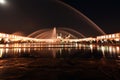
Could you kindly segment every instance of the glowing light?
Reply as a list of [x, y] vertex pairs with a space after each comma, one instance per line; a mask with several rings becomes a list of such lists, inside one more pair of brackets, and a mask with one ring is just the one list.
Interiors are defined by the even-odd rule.
[[101, 49], [104, 56], [105, 56], [105, 47], [103, 46], [102, 45]]
[[113, 36], [109, 35], [109, 39], [110, 38]]
[[93, 45], [90, 45], [90, 49], [92, 53], [93, 51]]
[[115, 41], [119, 41], [120, 40], [116, 38]]
[[56, 32], [56, 28], [54, 27], [52, 35], [52, 39], [56, 39], [57, 33]]
[[112, 47], [110, 45], [109, 50], [109, 52], [112, 53]]
[[1, 48], [0, 51], [0, 59], [2, 56], [4, 51], [5, 50]]
[[113, 34], [112, 37], [113, 39], [115, 36], [115, 34]]
[[120, 47], [116, 47], [117, 53], [120, 53]]
[[4, 0], [0, 0], [0, 4], [5, 4], [7, 2]]

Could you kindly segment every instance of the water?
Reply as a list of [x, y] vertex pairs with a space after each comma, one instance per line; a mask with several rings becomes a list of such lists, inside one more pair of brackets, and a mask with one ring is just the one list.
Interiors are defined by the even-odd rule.
[[3, 80], [14, 80], [12, 79], [19, 80], [50, 80], [81, 80], [79, 79], [86, 80], [90, 79], [95, 80], [118, 80], [120, 79], [119, 75], [120, 63], [120, 46], [110, 46], [90, 45], [79, 44], [59, 45], [50, 45], [42, 44], [42, 45], [38, 43], [37, 44], [33, 43], [32, 44], [24, 43], [22, 44], [12, 44], [0, 45], [0, 79]]
[[82, 37], [83, 38], [85, 38], [85, 36], [81, 33], [80, 33], [77, 31], [73, 29], [69, 28], [58, 28], [54, 27], [53, 29], [48, 28], [44, 29], [41, 29], [34, 32], [28, 35], [27, 37], [32, 37], [40, 39], [57, 39], [58, 35], [60, 36], [58, 37], [64, 38], [64, 37], [69, 35], [72, 39], [76, 38], [74, 39]]
[[10, 44], [2, 45], [1, 43], [0, 48], [0, 58], [5, 58], [12, 57], [10, 58], [19, 57], [38, 57], [39, 59], [39, 57], [43, 58], [41, 57], [56, 58], [87, 58], [85, 59], [94, 58], [92, 59], [96, 58], [98, 58], [102, 59], [100, 58], [113, 59], [120, 59], [120, 46], [107, 46], [91, 45], [77, 44], [73, 43], [75, 44], [69, 44], [65, 45], [59, 44], [60, 45], [51, 44], [47, 45], [49, 44], [32, 43], [33, 44], [29, 43], [25, 43], [21, 44]]

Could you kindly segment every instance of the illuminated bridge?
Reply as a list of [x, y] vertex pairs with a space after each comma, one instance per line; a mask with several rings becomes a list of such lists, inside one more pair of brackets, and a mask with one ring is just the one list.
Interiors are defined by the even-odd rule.
[[98, 36], [96, 38], [97, 43], [113, 43], [114, 44], [115, 43], [120, 44], [120, 33], [113, 33], [115, 34], [110, 34]]
[[14, 35], [12, 34], [0, 33], [0, 39], [1, 43], [5, 43], [18, 42], [23, 42], [32, 41], [30, 42], [34, 41], [38, 41], [38, 39], [32, 38], [21, 36]]
[[31, 38], [29, 37], [19, 36], [11, 34], [0, 33], [0, 42], [3, 43], [24, 43], [22, 42], [26, 43], [30, 42], [29, 43], [35, 42], [36, 43], [40, 42], [47, 43], [75, 43], [73, 42], [78, 43], [111, 43], [111, 44], [115, 43], [120, 44], [120, 33], [111, 34], [103, 35], [95, 37], [91, 37], [85, 38], [76, 39], [62, 38], [61, 36], [57, 36], [57, 38], [47, 39], [41, 39]]

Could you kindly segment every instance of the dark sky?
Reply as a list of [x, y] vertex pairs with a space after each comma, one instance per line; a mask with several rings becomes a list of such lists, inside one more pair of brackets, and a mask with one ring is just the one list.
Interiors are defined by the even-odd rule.
[[[7, 1], [7, 5], [1, 5], [0, 3], [0, 32], [11, 33], [18, 32], [22, 32], [27, 35], [33, 32], [42, 28], [64, 27], [72, 28], [80, 32], [86, 36], [94, 36], [102, 34], [100, 33], [96, 30], [96, 29], [92, 27], [92, 25], [87, 22], [83, 17], [71, 9], [67, 7], [64, 3], [60, 3], [56, 0], [5, 0]], [[107, 33], [114, 33], [119, 32], [120, 20], [120, 15], [119, 17], [120, 11], [120, 7], [119, 2], [114, 1], [116, 0], [111, 1], [99, 0], [60, 0], [63, 2], [70, 5], [75, 8], [79, 11], [81, 12], [89, 18], [94, 22], [102, 29]]]
[[88, 17], [93, 21], [99, 26], [107, 33], [113, 33], [120, 32], [120, 4], [119, 0], [63, 0], [63, 1], [72, 6], [80, 11]]

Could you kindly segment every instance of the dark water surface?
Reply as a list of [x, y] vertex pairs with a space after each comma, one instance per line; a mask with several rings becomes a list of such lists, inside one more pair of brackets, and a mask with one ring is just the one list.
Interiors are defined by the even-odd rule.
[[9, 44], [3, 45], [1, 43], [0, 48], [0, 80], [81, 80], [120, 80], [120, 46], [109, 46], [89, 45], [77, 44], [71, 45], [46, 45], [42, 46], [39, 44], [15, 44], [7, 45]]

